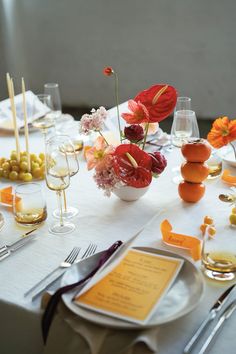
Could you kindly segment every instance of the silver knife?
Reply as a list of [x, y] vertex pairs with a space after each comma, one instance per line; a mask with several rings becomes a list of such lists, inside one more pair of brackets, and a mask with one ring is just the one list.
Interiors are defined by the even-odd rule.
[[11, 253], [14, 252], [25, 245], [26, 244], [31, 240], [33, 239], [35, 235], [29, 235], [32, 233], [36, 230], [36, 228], [29, 231], [22, 235], [20, 239], [10, 245], [5, 245], [2, 247], [0, 247], [0, 261], [4, 259], [9, 256], [10, 256]]
[[226, 301], [228, 299], [229, 295], [234, 288], [236, 284], [234, 284], [225, 291], [217, 300], [210, 310], [209, 313], [206, 318], [202, 323], [196, 332], [187, 344], [184, 349], [183, 353], [186, 354], [190, 352], [192, 348], [199, 338], [206, 326], [216, 317], [217, 313], [218, 312], [219, 312], [223, 305]]
[[217, 323], [213, 329], [211, 333], [200, 350], [198, 354], [204, 354], [212, 341], [216, 334], [219, 330], [225, 321], [226, 320], [230, 317], [236, 308], [236, 298], [234, 301], [233, 300], [229, 306], [228, 306], [220, 317]]

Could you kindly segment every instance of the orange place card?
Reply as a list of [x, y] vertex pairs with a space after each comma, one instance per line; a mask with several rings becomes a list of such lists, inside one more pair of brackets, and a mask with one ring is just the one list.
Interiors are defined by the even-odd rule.
[[183, 263], [182, 259], [144, 252], [139, 250], [130, 249], [125, 254], [121, 261], [94, 285], [83, 293], [78, 295], [74, 298], [74, 302], [78, 305], [95, 311], [125, 320], [137, 323], [143, 324], [147, 322], [176, 278]]
[[[13, 199], [12, 186], [10, 186], [5, 188], [1, 190], [0, 191], [0, 203], [1, 203], [8, 206], [13, 206]], [[16, 198], [16, 203], [18, 204], [21, 200], [21, 198], [17, 197]]]
[[229, 170], [224, 170], [222, 175], [221, 178], [222, 180], [228, 184], [233, 185], [231, 186], [236, 186], [236, 176], [233, 176]]
[[195, 261], [199, 260], [201, 257], [201, 242], [198, 238], [186, 235], [180, 234], [179, 234], [172, 232], [172, 226], [169, 222], [168, 220], [164, 220], [161, 224], [162, 239], [166, 244], [181, 248], [188, 249], [189, 249], [190, 253], [192, 257]]
[[12, 205], [13, 203], [13, 197], [12, 190], [12, 186], [8, 187], [7, 187], [1, 190], [0, 191], [0, 202], [3, 204], [8, 205]]

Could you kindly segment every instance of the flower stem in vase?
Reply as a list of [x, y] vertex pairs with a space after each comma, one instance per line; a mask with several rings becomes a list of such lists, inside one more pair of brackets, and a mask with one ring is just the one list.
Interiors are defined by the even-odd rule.
[[231, 143], [229, 144], [232, 146], [234, 154], [235, 159], [236, 161], [236, 150], [235, 146]]
[[119, 104], [119, 97], [118, 86], [119, 88], [118, 76], [116, 72], [114, 72], [115, 78], [115, 95], [117, 110], [118, 127], [119, 129], [120, 141], [122, 144], [122, 134], [120, 122]]
[[145, 127], [145, 131], [143, 143], [142, 150], [144, 150], [147, 138], [147, 136], [149, 128], [149, 122], [148, 122]]
[[99, 134], [104, 140], [107, 145], [108, 147], [109, 145], [109, 143], [108, 142], [100, 130], [98, 132]]

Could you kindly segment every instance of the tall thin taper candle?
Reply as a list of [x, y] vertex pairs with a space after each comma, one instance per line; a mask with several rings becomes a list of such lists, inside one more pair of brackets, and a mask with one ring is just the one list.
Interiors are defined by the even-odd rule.
[[20, 150], [19, 139], [19, 135], [16, 118], [16, 111], [14, 99], [14, 88], [13, 81], [10, 77], [9, 73], [8, 72], [6, 76], [7, 82], [8, 92], [10, 100], [11, 106], [12, 115], [13, 121], [14, 133], [15, 137], [16, 149], [17, 157], [17, 161], [20, 162]]
[[25, 90], [25, 85], [24, 78], [22, 78], [22, 97], [24, 120], [24, 126], [25, 140], [26, 150], [27, 158], [28, 172], [30, 172], [31, 166], [30, 158], [29, 145], [29, 137], [28, 126], [27, 109], [26, 101]]

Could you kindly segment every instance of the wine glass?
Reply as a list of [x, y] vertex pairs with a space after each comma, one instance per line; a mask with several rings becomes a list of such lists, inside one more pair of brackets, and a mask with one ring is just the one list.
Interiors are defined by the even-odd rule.
[[58, 130], [60, 124], [57, 123], [63, 123], [62, 116], [62, 108], [60, 92], [58, 83], [47, 83], [45, 84], [44, 85], [44, 93], [49, 95], [51, 96], [52, 106], [51, 116], [53, 117], [55, 121], [56, 131]]
[[[53, 137], [48, 141], [54, 143], [61, 144], [61, 150], [62, 148], [65, 154], [66, 154], [69, 168], [69, 173], [71, 178], [72, 177], [79, 172], [79, 164], [77, 156], [74, 145], [70, 139], [69, 136], [65, 135], [55, 135], [57, 136]], [[70, 206], [67, 205], [66, 194], [65, 190], [63, 190], [63, 199], [64, 203], [62, 214], [63, 212], [63, 217], [67, 219], [74, 217], [78, 214], [78, 209], [74, 207]], [[60, 211], [61, 210], [57, 209], [53, 212], [54, 217], [59, 218], [60, 218]]]
[[59, 221], [52, 225], [49, 229], [50, 232], [54, 234], [66, 234], [71, 232], [75, 229], [75, 225], [69, 222], [65, 222], [63, 218], [62, 193], [65, 189], [69, 187], [70, 183], [70, 172], [67, 155], [64, 149], [64, 145], [59, 141], [48, 140], [46, 144], [46, 156], [45, 160], [46, 172], [46, 182], [49, 189], [56, 191], [58, 198], [58, 204], [60, 212], [60, 217]]
[[177, 100], [175, 108], [175, 113], [176, 111], [185, 110], [191, 110], [191, 98], [187, 97], [178, 97]]
[[34, 120], [32, 121], [32, 125], [36, 128], [40, 130], [42, 133], [44, 138], [44, 142], [46, 143], [47, 133], [48, 133], [48, 129], [54, 126], [54, 119], [51, 115], [50, 113], [52, 109], [52, 105], [51, 96], [49, 95], [41, 94], [37, 94], [34, 100], [33, 107], [33, 116]]
[[[199, 138], [199, 133], [195, 112], [191, 110], [178, 110], [180, 111], [175, 111], [174, 116], [171, 133], [172, 144], [177, 147], [181, 147], [182, 146], [184, 142], [188, 141], [189, 138]], [[174, 172], [178, 174], [173, 178], [173, 182], [175, 183], [179, 183], [182, 179], [181, 175], [180, 174], [180, 166], [177, 166], [172, 169], [173, 173]]]

